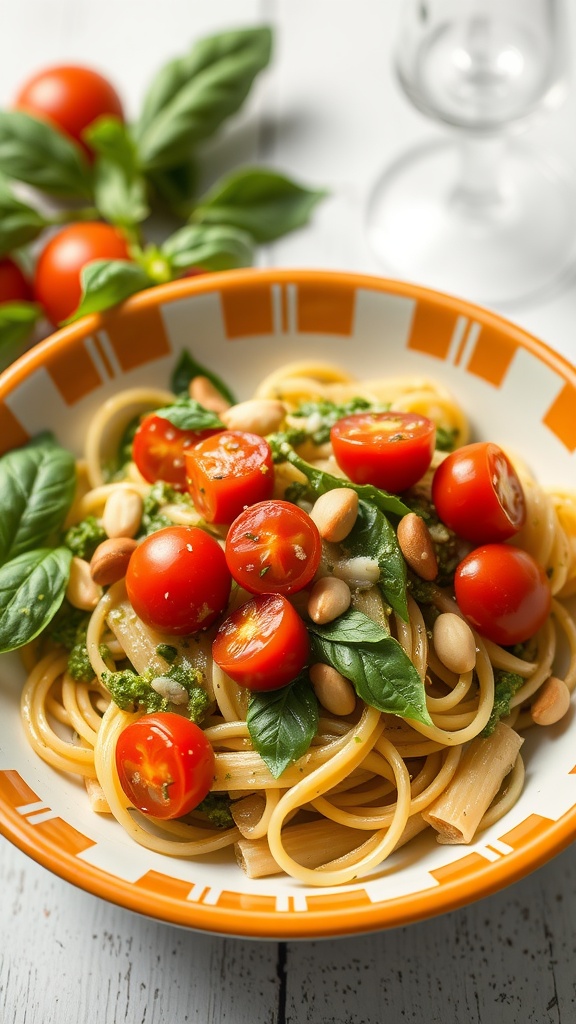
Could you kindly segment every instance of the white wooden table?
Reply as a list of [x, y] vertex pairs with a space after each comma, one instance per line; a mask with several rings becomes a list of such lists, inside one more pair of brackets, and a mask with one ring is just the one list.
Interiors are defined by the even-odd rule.
[[[567, 1024], [576, 1020], [576, 859], [570, 849], [517, 885], [460, 911], [397, 931], [336, 941], [277, 944], [203, 936], [151, 921], [103, 902], [58, 879], [0, 839], [0, 1021], [4, 1024], [179, 1024], [187, 1021], [208, 1024], [276, 1022], [280, 1024], [360, 1024], [379, 1021], [396, 1022]], [[241, 161], [265, 162], [331, 192], [309, 227], [261, 252], [261, 263], [380, 272], [364, 239], [363, 214], [367, 192], [379, 169], [411, 143], [439, 131], [411, 109], [397, 89], [391, 70], [390, 51], [401, 0], [87, 0], [0, 0], [0, 106], [8, 103], [17, 84], [38, 67], [55, 62], [83, 62], [100, 68], [117, 83], [133, 113], [152, 70], [200, 35], [227, 27], [269, 22], [277, 32], [276, 60], [242, 115], [207, 154], [208, 176]], [[576, 282], [545, 303], [512, 311], [513, 318], [570, 357], [576, 357]], [[561, 110], [530, 131], [534, 141], [576, 164], [576, 86]]]

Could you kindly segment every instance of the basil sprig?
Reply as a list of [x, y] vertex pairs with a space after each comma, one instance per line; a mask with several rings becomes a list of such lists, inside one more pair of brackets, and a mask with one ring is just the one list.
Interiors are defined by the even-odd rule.
[[95, 260], [85, 265], [81, 273], [82, 296], [78, 308], [66, 323], [72, 322], [87, 314], [99, 312], [118, 304], [137, 292], [152, 286], [154, 282], [144, 268], [138, 263], [127, 260]]
[[381, 711], [429, 725], [433, 725], [426, 707], [424, 686], [416, 669], [400, 644], [381, 627], [359, 611], [353, 609], [327, 625], [308, 624], [313, 659], [331, 666], [352, 682], [359, 697], [369, 705]]
[[128, 126], [114, 116], [99, 117], [84, 133], [85, 140], [97, 154], [94, 169], [94, 200], [99, 213], [106, 219], [119, 226], [130, 227], [146, 219], [150, 211], [147, 198], [147, 183], [140, 169], [139, 158], [136, 145]]
[[54, 617], [62, 602], [68, 581], [72, 553], [65, 547], [36, 549], [21, 554], [0, 566], [0, 654], [17, 649], [34, 639]]
[[211, 429], [224, 429], [224, 425], [217, 415], [213, 411], [206, 409], [194, 399], [182, 397], [173, 404], [156, 410], [155, 415], [168, 421], [179, 430], [201, 431]]
[[49, 124], [20, 111], [0, 111], [0, 170], [9, 177], [19, 180], [55, 196], [86, 200], [92, 198], [92, 179], [90, 166], [80, 147]]
[[233, 226], [221, 225], [187, 225], [176, 232], [164, 242], [160, 249], [161, 253], [169, 263], [172, 273], [195, 267], [199, 267], [206, 270], [223, 270], [249, 266], [253, 263], [254, 244], [250, 234]]
[[255, 693], [250, 698], [247, 715], [247, 724], [252, 743], [275, 778], [279, 777], [286, 767], [305, 754], [318, 728], [318, 704], [307, 673], [303, 672], [289, 685], [277, 690]]
[[4, 180], [0, 177], [0, 257], [35, 240], [49, 222], [43, 215], [28, 204], [17, 198]]

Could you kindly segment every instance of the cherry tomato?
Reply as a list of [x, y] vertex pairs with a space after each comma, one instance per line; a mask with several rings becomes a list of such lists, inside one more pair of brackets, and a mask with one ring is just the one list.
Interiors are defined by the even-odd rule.
[[545, 572], [529, 553], [509, 545], [494, 543], [474, 549], [458, 566], [454, 578], [455, 595], [459, 608], [480, 633], [497, 644], [508, 646], [523, 642], [533, 636], [543, 624], [549, 615], [551, 603], [551, 591]]
[[126, 579], [128, 597], [137, 615], [148, 625], [161, 631], [177, 635], [189, 634], [209, 627], [226, 607], [231, 587], [231, 579], [223, 551], [218, 542], [204, 531], [196, 527], [174, 526], [164, 528], [149, 535], [134, 551], [129, 562]]
[[271, 449], [267, 441], [259, 435], [240, 431], [222, 431], [198, 444], [185, 455], [189, 490], [198, 511], [209, 522], [230, 524], [246, 506], [270, 498], [273, 490], [274, 478]]
[[480, 442], [464, 446], [448, 455], [436, 469], [432, 483], [432, 498], [441, 520], [456, 533], [467, 540], [478, 543], [504, 540], [514, 535], [524, 523], [526, 512], [525, 498], [521, 483], [512, 465], [499, 445], [489, 442]]
[[53, 236], [42, 251], [37, 262], [34, 279], [34, 292], [36, 300], [42, 305], [48, 318], [54, 326], [71, 316], [79, 305], [81, 296], [80, 271], [87, 263], [99, 259], [130, 259], [126, 242], [119, 230], [110, 225], [98, 222], [87, 222], [70, 225]]
[[240, 514], [230, 527], [226, 542], [226, 560], [233, 577], [243, 587], [252, 593], [293, 593], [302, 589], [310, 582], [318, 567], [322, 549], [321, 539], [317, 526], [306, 512], [290, 502], [270, 499], [250, 507]]
[[426, 417], [419, 414], [404, 412], [367, 412], [350, 415], [336, 422], [331, 429], [331, 441], [337, 463], [353, 482], [361, 484], [371, 484], [394, 493], [402, 492], [417, 482], [429, 467], [435, 447], [435, 424]]
[[206, 797], [212, 785], [214, 775], [215, 759], [213, 750], [203, 731], [196, 724], [176, 713], [160, 712], [143, 716], [126, 727], [119, 735], [115, 755], [116, 767], [123, 792], [137, 809], [156, 818], [169, 819], [180, 817], [190, 812]]
[[286, 598], [279, 594], [265, 594], [256, 596], [234, 612], [221, 625], [214, 640], [212, 650], [214, 661], [234, 680], [240, 685], [256, 691], [274, 690], [286, 685], [295, 678], [309, 659], [309, 640], [304, 622]]
[[217, 428], [197, 431], [179, 429], [161, 416], [151, 414], [143, 419], [135, 433], [132, 450], [134, 462], [145, 480], [151, 483], [161, 480], [168, 482], [177, 490], [184, 492], [187, 488], [185, 461], [185, 451], [194, 446], [200, 441], [218, 432]]
[[31, 289], [20, 267], [10, 257], [0, 258], [0, 303], [27, 301], [31, 299]]
[[100, 116], [111, 114], [123, 120], [123, 111], [121, 101], [115, 89], [100, 73], [86, 67], [71, 65], [63, 65], [42, 70], [24, 83], [15, 99], [14, 107], [36, 117], [47, 120], [78, 143], [88, 152], [88, 148], [82, 137], [83, 130]]

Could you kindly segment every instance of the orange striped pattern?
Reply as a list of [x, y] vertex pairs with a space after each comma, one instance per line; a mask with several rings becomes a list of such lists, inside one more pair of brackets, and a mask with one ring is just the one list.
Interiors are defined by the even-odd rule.
[[31, 439], [28, 434], [14, 415], [8, 406], [4, 403], [0, 403], [0, 455], [5, 453], [14, 448], [20, 447]]
[[430, 871], [430, 875], [440, 883], [451, 883], [455, 881], [461, 881], [466, 879], [478, 869], [486, 867], [487, 861], [481, 854], [473, 852], [437, 869]]
[[407, 347], [413, 350], [445, 361], [448, 355], [452, 338], [455, 328], [457, 318], [453, 310], [419, 301], [415, 307], [411, 332]]
[[50, 359], [47, 364], [47, 370], [54, 384], [62, 396], [67, 405], [72, 405], [87, 395], [101, 384], [100, 376], [87, 349], [81, 343], [52, 351]]
[[330, 893], [317, 894], [311, 895], [306, 898], [307, 906], [309, 911], [320, 910], [320, 911], [343, 910], [354, 907], [370, 906], [371, 902], [364, 888], [353, 889], [355, 890]]
[[483, 327], [467, 365], [467, 370], [496, 387], [501, 387], [518, 347], [517, 341], [508, 337], [502, 332], [497, 332], [486, 327]]
[[38, 801], [38, 795], [33, 791], [19, 774], [19, 773], [13, 770], [0, 771], [0, 796], [7, 805], [14, 809], [19, 806], [32, 803]]
[[139, 305], [132, 308], [130, 316], [124, 316], [121, 311], [112, 311], [106, 315], [103, 326], [108, 335], [122, 369], [128, 371], [169, 354], [171, 350], [159, 307]]
[[231, 287], [220, 293], [221, 303], [226, 336], [230, 339], [249, 336], [273, 334], [273, 314], [271, 285], [254, 283], [252, 287]]
[[[34, 830], [34, 834], [40, 836], [42, 841], [56, 849], [59, 855], [69, 855], [74, 856], [94, 845], [94, 842], [60, 818], [56, 817], [36, 823], [29, 823], [29, 827]], [[18, 807], [40, 801], [38, 796], [15, 770], [0, 771], [0, 797], [3, 803], [15, 811]]]
[[500, 837], [500, 840], [515, 849], [521, 847], [527, 843], [544, 835], [553, 823], [551, 819], [536, 814], [532, 814], [510, 831]]
[[348, 336], [352, 334], [353, 328], [356, 292], [353, 286], [346, 287], [336, 283], [323, 283], [301, 283], [298, 289], [298, 312], [297, 316], [298, 330], [302, 332], [329, 334]]
[[185, 901], [190, 891], [191, 886], [190, 882], [184, 881], [154, 870], [150, 870], [134, 883], [138, 887], [166, 898]]
[[271, 914], [275, 912], [276, 906], [276, 898], [273, 896], [269, 896], [254, 894], [243, 894], [224, 890], [220, 895], [218, 902], [218, 908], [227, 910], [244, 911], [262, 914]]
[[573, 385], [566, 383], [544, 416], [543, 422], [570, 452], [574, 452], [576, 448], [576, 389]]

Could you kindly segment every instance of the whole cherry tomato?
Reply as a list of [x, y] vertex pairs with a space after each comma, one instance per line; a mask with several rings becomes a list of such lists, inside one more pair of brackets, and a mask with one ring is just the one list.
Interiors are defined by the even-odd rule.
[[199, 528], [182, 526], [165, 527], [151, 534], [134, 550], [129, 563], [126, 578], [126, 586], [129, 599], [137, 615], [148, 625], [161, 631], [177, 635], [186, 635], [209, 627], [226, 607], [231, 587], [231, 578], [222, 549], [215, 539]]
[[526, 505], [522, 485], [512, 465], [502, 449], [496, 444], [489, 442], [480, 442], [467, 445], [451, 453], [443, 460], [435, 471], [432, 483], [432, 499], [441, 520], [456, 533], [467, 540], [478, 543], [504, 540], [514, 535], [523, 525], [526, 514]]
[[303, 621], [287, 599], [279, 594], [266, 594], [256, 596], [231, 614], [221, 625], [214, 640], [212, 650], [214, 661], [238, 684], [254, 691], [274, 690], [286, 685], [294, 679], [308, 661], [310, 651], [307, 631]]
[[476, 548], [458, 565], [454, 578], [455, 595], [460, 610], [482, 635], [500, 645], [509, 646], [525, 641], [534, 635], [547, 619], [551, 605], [551, 591], [545, 572], [530, 554], [521, 549], [505, 544], [495, 543]]
[[177, 490], [184, 492], [187, 488], [185, 461], [185, 452], [207, 437], [211, 436], [219, 431], [212, 429], [199, 431], [183, 430], [176, 427], [167, 419], [155, 414], [151, 414], [143, 419], [134, 436], [132, 454], [137, 467], [144, 479], [151, 483], [161, 480], [168, 482]]
[[70, 225], [53, 236], [42, 251], [37, 262], [34, 279], [34, 296], [43, 307], [47, 318], [56, 326], [74, 313], [80, 303], [81, 295], [80, 272], [87, 263], [100, 259], [112, 259], [129, 260], [129, 254], [126, 241], [117, 228], [100, 222], [88, 222]]
[[405, 491], [419, 480], [429, 467], [434, 452], [436, 429], [434, 423], [423, 415], [405, 412], [373, 412], [367, 411], [347, 416], [336, 422], [331, 429], [331, 441], [337, 463], [352, 481], [359, 484], [370, 484], [394, 493]]
[[111, 114], [123, 120], [122, 103], [116, 91], [109, 81], [96, 71], [85, 67], [73, 65], [62, 65], [44, 69], [25, 82], [16, 96], [14, 107], [39, 118], [47, 120], [78, 143], [88, 152], [88, 148], [82, 137], [83, 130], [100, 116]]
[[9, 257], [0, 258], [0, 303], [27, 301], [31, 299], [31, 289], [20, 267]]
[[269, 500], [253, 505], [240, 514], [231, 526], [226, 539], [226, 560], [233, 577], [242, 587], [253, 593], [293, 593], [302, 589], [310, 582], [318, 567], [322, 549], [321, 539], [317, 526], [306, 512], [290, 502], [278, 500]]
[[209, 522], [229, 524], [248, 506], [271, 497], [274, 484], [274, 476], [271, 450], [267, 441], [261, 436], [247, 432], [230, 430], [221, 432], [199, 443], [185, 455], [189, 490], [198, 511]]
[[194, 723], [180, 715], [170, 712], [160, 712], [143, 716], [126, 727], [119, 735], [115, 753], [116, 766], [122, 790], [134, 806], [144, 813], [160, 819], [178, 818], [190, 812], [207, 796], [213, 782], [215, 759], [213, 750], [203, 731]]

